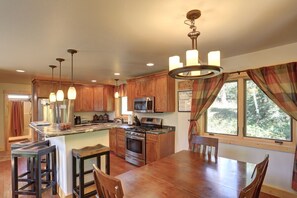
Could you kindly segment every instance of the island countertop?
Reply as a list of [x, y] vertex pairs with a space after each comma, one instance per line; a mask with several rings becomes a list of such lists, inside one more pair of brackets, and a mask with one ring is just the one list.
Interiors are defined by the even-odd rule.
[[101, 123], [77, 126], [74, 126], [69, 129], [65, 130], [60, 130], [58, 124], [51, 124], [47, 126], [40, 126], [33, 124], [35, 123], [30, 123], [29, 126], [35, 130], [40, 136], [45, 137], [52, 137], [70, 135], [85, 133], [88, 133], [97, 131], [108, 130], [112, 128], [122, 128], [127, 129], [125, 128], [130, 128], [131, 126], [125, 124], [109, 123]]

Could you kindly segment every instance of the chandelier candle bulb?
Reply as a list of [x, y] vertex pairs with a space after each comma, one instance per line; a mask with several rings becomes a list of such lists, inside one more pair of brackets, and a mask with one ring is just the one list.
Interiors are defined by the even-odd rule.
[[178, 56], [173, 56], [169, 57], [169, 71], [170, 71], [179, 67], [180, 67], [180, 57]]
[[194, 50], [196, 49], [192, 50], [187, 50], [186, 53], [186, 66], [193, 66], [198, 65], [199, 55], [198, 50]]
[[208, 53], [208, 63], [209, 65], [220, 66], [220, 51], [212, 51]]

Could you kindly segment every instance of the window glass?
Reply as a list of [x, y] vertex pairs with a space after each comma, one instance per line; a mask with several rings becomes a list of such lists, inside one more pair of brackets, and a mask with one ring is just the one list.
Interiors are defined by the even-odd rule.
[[264, 94], [252, 80], [246, 80], [246, 90], [245, 105], [246, 109], [245, 118], [246, 118], [245, 125], [245, 136], [282, 140], [291, 141], [291, 118], [285, 113], [271, 100]]
[[207, 111], [207, 116], [206, 131], [209, 133], [217, 133], [222, 134], [237, 135], [238, 131], [237, 132], [238, 127], [237, 118], [238, 118], [237, 113], [238, 115], [237, 104], [237, 93], [237, 82], [228, 82], [223, 85], [223, 86], [214, 102]]
[[127, 96], [123, 97], [121, 97], [121, 114], [124, 115], [131, 115], [132, 113], [132, 111], [128, 111], [128, 105]]

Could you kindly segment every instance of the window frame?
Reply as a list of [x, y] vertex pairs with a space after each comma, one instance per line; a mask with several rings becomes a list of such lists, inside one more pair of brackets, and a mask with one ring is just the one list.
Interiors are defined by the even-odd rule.
[[[243, 78], [244, 84], [244, 88], [243, 86], [244, 92], [244, 118], [243, 129], [243, 133], [244, 137], [254, 138], [261, 139], [265, 139], [270, 140], [276, 142], [274, 141], [283, 142], [293, 142], [293, 119], [294, 118], [290, 117], [290, 123], [291, 127], [290, 131], [291, 135], [291, 140], [281, 140], [268, 138], [260, 137], [256, 137], [248, 136], [246, 135], [247, 131], [246, 127], [247, 121], [246, 117], [247, 111], [246, 106], [246, 102], [245, 102], [247, 98], [247, 83], [245, 83], [249, 80], [252, 80], [249, 78], [245, 78], [244, 80]], [[267, 98], [268, 96], [264, 93], [266, 96]], [[275, 102], [274, 104], [276, 105]]]
[[238, 86], [239, 84], [237, 80], [233, 79], [232, 80], [228, 80], [223, 84], [231, 82], [237, 82], [237, 133], [233, 135], [231, 134], [225, 134], [213, 132], [207, 132], [207, 115], [208, 109], [206, 110], [205, 115], [205, 129], [204, 131], [209, 134], [218, 134], [226, 136], [238, 136], [239, 134], [239, 109], [238, 111], [239, 107], [239, 102], [238, 104], [239, 98], [239, 86]]
[[284, 152], [295, 153], [296, 142], [297, 136], [296, 132], [297, 130], [297, 121], [291, 118], [291, 135], [292, 141], [280, 141], [276, 142], [275, 140], [255, 137], [248, 137], [244, 135], [245, 119], [245, 104], [239, 105], [240, 101], [244, 101], [245, 99], [244, 80], [251, 80], [245, 72], [241, 72], [240, 74], [236, 73], [230, 74], [229, 78], [228, 78], [227, 82], [237, 80], [238, 82], [238, 135], [231, 135], [214, 133], [210, 133], [206, 132], [207, 115], [206, 111], [201, 117], [198, 121], [198, 126], [201, 132], [202, 136], [210, 137], [214, 137], [218, 138], [220, 143], [230, 144], [249, 147], [264, 149], [268, 150], [272, 150]]

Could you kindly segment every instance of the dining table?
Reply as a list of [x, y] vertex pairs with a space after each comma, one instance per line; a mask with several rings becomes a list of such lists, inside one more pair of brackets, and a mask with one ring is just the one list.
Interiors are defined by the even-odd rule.
[[137, 168], [116, 176], [119, 180], [120, 178], [124, 193], [124, 197], [158, 198], [160, 197], [179, 198], [188, 197], [211, 198], [227, 198], [238, 197], [242, 188], [248, 185], [252, 180], [251, 176], [254, 170], [255, 164], [222, 157], [215, 158], [214, 156], [204, 155], [203, 154], [186, 150], [183, 150], [154, 162], [141, 167]]

